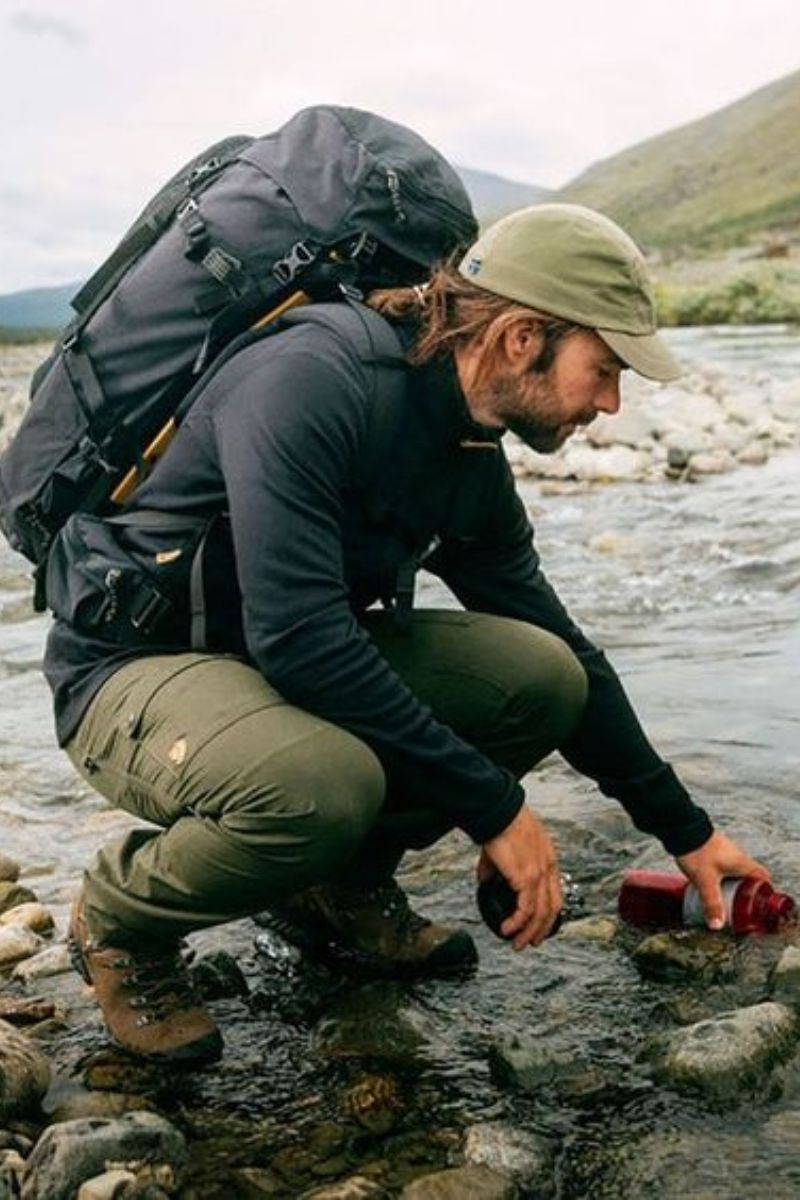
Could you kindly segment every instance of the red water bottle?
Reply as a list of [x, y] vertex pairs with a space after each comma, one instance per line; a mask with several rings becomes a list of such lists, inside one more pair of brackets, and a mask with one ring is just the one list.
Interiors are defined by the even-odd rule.
[[[645, 870], [629, 870], [624, 875], [618, 902], [619, 916], [630, 925], [646, 928], [669, 928], [706, 925], [698, 890], [682, 874]], [[795, 902], [788, 894], [775, 891], [769, 882], [756, 876], [726, 878], [721, 882], [726, 927], [738, 934], [755, 933], [773, 933], [797, 916]]]

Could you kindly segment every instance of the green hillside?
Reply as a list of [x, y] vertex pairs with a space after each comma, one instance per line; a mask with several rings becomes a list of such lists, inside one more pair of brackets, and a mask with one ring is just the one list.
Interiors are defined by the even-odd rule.
[[673, 254], [720, 249], [779, 232], [800, 236], [800, 70], [781, 79], [708, 116], [637, 145], [591, 167], [559, 192], [556, 199], [585, 204], [601, 209], [624, 225], [645, 249], [658, 249]]

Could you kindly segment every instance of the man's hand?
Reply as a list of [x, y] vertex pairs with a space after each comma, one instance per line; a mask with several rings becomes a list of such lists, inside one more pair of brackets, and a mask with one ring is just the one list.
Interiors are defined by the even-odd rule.
[[562, 907], [562, 896], [555, 847], [544, 826], [527, 807], [523, 806], [510, 824], [497, 836], [484, 844], [477, 867], [478, 881], [491, 877], [494, 870], [498, 870], [517, 894], [517, 909], [501, 925], [502, 936], [513, 937], [513, 949], [520, 950], [529, 945], [538, 945], [546, 937]]
[[721, 833], [715, 831], [708, 841], [697, 850], [677, 857], [676, 861], [682, 872], [697, 887], [708, 927], [715, 930], [722, 929], [725, 923], [725, 916], [720, 884], [723, 877], [738, 877], [754, 875], [769, 881], [770, 877], [768, 869], [745, 854], [736, 844]]

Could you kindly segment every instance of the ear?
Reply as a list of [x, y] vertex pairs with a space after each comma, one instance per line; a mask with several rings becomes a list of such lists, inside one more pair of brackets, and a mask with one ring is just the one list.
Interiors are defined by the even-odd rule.
[[540, 330], [536, 322], [531, 319], [521, 316], [509, 324], [503, 335], [502, 342], [503, 350], [511, 367], [527, 367], [539, 351], [542, 339]]

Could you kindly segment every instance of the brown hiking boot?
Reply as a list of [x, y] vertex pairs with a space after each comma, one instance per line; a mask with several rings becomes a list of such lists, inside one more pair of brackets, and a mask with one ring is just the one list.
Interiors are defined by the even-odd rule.
[[256, 922], [274, 932], [312, 957], [332, 965], [351, 966], [379, 974], [396, 976], [451, 975], [464, 973], [477, 964], [477, 953], [473, 940], [466, 931], [436, 924], [414, 912], [400, 886], [392, 879], [369, 890], [358, 890], [331, 884], [311, 887], [272, 906], [255, 917]]
[[73, 906], [69, 934], [69, 948], [74, 967], [93, 988], [108, 1032], [119, 1047], [142, 1057], [182, 1065], [195, 1065], [216, 1060], [221, 1056], [223, 1043], [218, 1028], [199, 996], [177, 944], [169, 948], [140, 952], [98, 943], [91, 938], [83, 912], [83, 896], [79, 894]]

